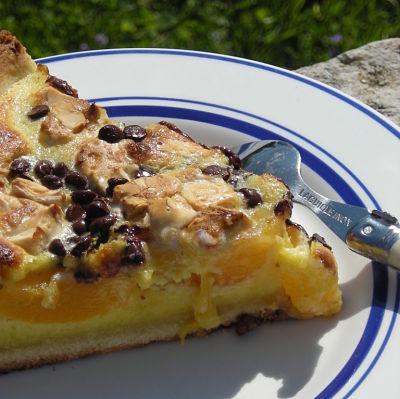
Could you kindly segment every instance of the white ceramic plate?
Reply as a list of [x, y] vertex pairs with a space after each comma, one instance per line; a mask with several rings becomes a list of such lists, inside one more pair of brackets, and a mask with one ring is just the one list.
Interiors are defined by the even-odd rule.
[[[305, 226], [309, 232], [320, 232], [333, 247], [339, 263], [340, 281], [344, 297], [344, 308], [336, 318], [304, 321], [288, 321], [264, 325], [252, 333], [239, 338], [232, 332], [218, 332], [205, 339], [191, 339], [183, 346], [178, 343], [153, 344], [142, 349], [130, 350], [12, 374], [0, 378], [0, 394], [1, 398], [175, 398], [332, 398], [374, 398], [380, 395], [386, 398], [400, 398], [398, 375], [400, 360], [400, 335], [397, 318], [399, 306], [399, 280], [393, 272], [380, 265], [372, 265], [365, 259], [351, 252], [307, 209], [295, 206], [293, 219]], [[301, 149], [305, 165], [303, 171], [306, 180], [319, 191], [333, 198], [372, 208], [381, 208], [399, 215], [400, 149], [399, 130], [395, 125], [368, 107], [333, 89], [291, 72], [256, 62], [219, 55], [186, 51], [143, 49], [127, 49], [76, 53], [42, 59], [54, 74], [67, 80], [78, 89], [81, 97], [91, 99], [106, 107], [113, 118], [145, 125], [163, 119], [170, 120], [203, 142], [231, 146], [256, 139], [283, 138], [294, 143]]]

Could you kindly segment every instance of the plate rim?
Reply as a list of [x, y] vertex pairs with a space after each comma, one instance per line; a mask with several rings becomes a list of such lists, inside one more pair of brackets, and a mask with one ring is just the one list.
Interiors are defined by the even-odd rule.
[[314, 79], [293, 71], [266, 63], [235, 56], [203, 51], [168, 48], [112, 48], [108, 49], [90, 50], [64, 53], [35, 59], [36, 62], [42, 62], [48, 64], [78, 58], [82, 58], [108, 55], [131, 54], [175, 55], [210, 59], [229, 62], [269, 71], [301, 82], [305, 84], [321, 90], [338, 98], [365, 114], [377, 122], [397, 138], [400, 139], [400, 127], [387, 117], [361, 101], [352, 96], [347, 94], [340, 90]]
[[[352, 376], [363, 363], [374, 344], [381, 327], [385, 311], [387, 307], [388, 288], [387, 283], [388, 281], [387, 270], [378, 266], [374, 266], [372, 271], [373, 275], [373, 287], [372, 303], [368, 319], [359, 341], [350, 357], [344, 364], [337, 374], [316, 397], [317, 399], [330, 398], [343, 388]], [[151, 109], [165, 110], [170, 107], [164, 106], [148, 106], [115, 106], [105, 107], [109, 110], [117, 109], [117, 112], [111, 117], [144, 116], [148, 116], [159, 115], [158, 111], [152, 114]], [[180, 110], [175, 114], [167, 116], [178, 119], [187, 119], [199, 121], [198, 119], [190, 119], [190, 117], [178, 116], [186, 108], [181, 108], [171, 107], [171, 110]], [[252, 135], [256, 128], [260, 129], [268, 133], [268, 129], [266, 129], [253, 125], [251, 130], [245, 131], [237, 127], [232, 129]], [[134, 109], [143, 108], [145, 113], [139, 112], [129, 112], [131, 108]], [[336, 172], [333, 168], [320, 161], [323, 165], [323, 168]], [[346, 188], [343, 193], [348, 192], [352, 190], [348, 183], [344, 182]], [[207, 114], [207, 112], [190, 110], [192, 114], [193, 112]], [[357, 194], [353, 192], [362, 205], [364, 204]], [[383, 296], [384, 298], [382, 303], [380, 288], [384, 291]], [[328, 184], [332, 185], [328, 178], [322, 177]], [[376, 202], [377, 207], [380, 208], [373, 195], [372, 200]], [[219, 125], [208, 120], [206, 123]], [[257, 135], [253, 135], [255, 138], [260, 139]], [[359, 381], [355, 382], [358, 388]], [[150, 113], [146, 112], [150, 107]], [[379, 313], [373, 315], [374, 311]], [[379, 317], [378, 323], [375, 319]], [[284, 128], [286, 131], [291, 129]], [[383, 279], [383, 288], [381, 286]], [[246, 122], [247, 126], [250, 123]], [[363, 190], [365, 189], [360, 185]], [[222, 117], [222, 115], [217, 116]]]
[[[365, 114], [379, 124], [396, 137], [400, 139], [400, 129], [389, 119], [360, 101], [330, 86], [299, 74], [282, 68], [260, 62], [232, 56], [206, 52], [189, 50], [169, 49], [143, 48], [123, 48], [121, 49], [110, 49], [83, 51], [63, 54], [41, 58], [36, 61], [48, 64], [72, 59], [99, 56], [130, 54], [174, 55], [198, 57], [241, 64], [249, 67], [253, 67], [282, 75], [290, 79], [294, 79], [331, 95], [345, 102], [357, 110]], [[358, 387], [367, 376], [379, 359], [384, 350], [392, 332], [398, 312], [394, 311], [386, 334], [382, 344], [378, 352], [365, 372], [347, 394], [345, 397], [349, 397]], [[396, 298], [395, 305], [398, 309], [399, 301], [400, 280], [398, 276], [395, 296]], [[354, 370], [339, 388], [341, 389], [356, 370]], [[324, 390], [317, 397], [323, 397]]]

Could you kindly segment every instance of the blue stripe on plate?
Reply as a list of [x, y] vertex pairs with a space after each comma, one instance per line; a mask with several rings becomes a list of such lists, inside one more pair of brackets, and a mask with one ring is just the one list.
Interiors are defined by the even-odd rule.
[[400, 132], [380, 115], [370, 108], [360, 103], [346, 95], [341, 93], [330, 87], [290, 71], [286, 70], [270, 65], [235, 57], [203, 52], [179, 50], [155, 49], [116, 49], [112, 50], [98, 50], [66, 54], [38, 59], [37, 61], [46, 63], [47, 64], [71, 59], [87, 57], [128, 54], [170, 55], [192, 57], [210, 59], [244, 65], [254, 68], [278, 74], [301, 82], [305, 84], [316, 88], [321, 91], [325, 92], [341, 100], [365, 114], [378, 123], [383, 126], [392, 134], [396, 137], [400, 139]]
[[[335, 189], [345, 202], [360, 206], [364, 206], [363, 202], [343, 178], [316, 156], [284, 137], [255, 125], [234, 118], [208, 112], [175, 107], [143, 105], [123, 105], [121, 106], [106, 106], [109, 116], [114, 117], [142, 116], [193, 120], [219, 126], [242, 132], [259, 139], [283, 139], [292, 143], [300, 150], [303, 161], [316, 172]], [[372, 346], [374, 342], [381, 325], [387, 300], [388, 288], [388, 273], [386, 267], [373, 266], [373, 298], [370, 313], [364, 330], [359, 342], [349, 359], [338, 374], [316, 398], [320, 399], [331, 398], [341, 389], [362, 363]]]
[[382, 354], [389, 340], [391, 334], [395, 325], [396, 317], [399, 311], [400, 299], [400, 273], [397, 273], [396, 279], [397, 281], [397, 287], [395, 297], [394, 306], [391, 319], [387, 333], [384, 338], [384, 340], [376, 355], [371, 363], [367, 369], [364, 373], [355, 384], [343, 398], [346, 399], [350, 397], [356, 390], [366, 378], [375, 366], [377, 362]]

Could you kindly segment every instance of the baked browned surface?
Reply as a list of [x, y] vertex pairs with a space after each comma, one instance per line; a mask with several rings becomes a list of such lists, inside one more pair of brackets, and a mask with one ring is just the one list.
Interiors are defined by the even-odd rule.
[[238, 156], [224, 147], [209, 147], [196, 141], [172, 123], [161, 121], [147, 128], [111, 121], [103, 109], [78, 97], [77, 91], [66, 82], [51, 75], [45, 65], [36, 67], [20, 44], [8, 33], [2, 32], [4, 63], [12, 63], [3, 72], [4, 89], [0, 96], [0, 370], [20, 369], [63, 360], [197, 334], [205, 334], [221, 326], [238, 322], [237, 332], [241, 334], [261, 324], [262, 320], [282, 313], [297, 318], [332, 315], [341, 308], [341, 296], [337, 281], [337, 265], [331, 249], [318, 235], [309, 238], [304, 229], [290, 221], [293, 203], [289, 189], [282, 181], [268, 174], [257, 176], [242, 170]]
[[0, 94], [7, 90], [8, 87], [28, 74], [33, 72], [37, 68], [35, 64], [27, 53], [25, 47], [9, 32], [5, 30], [0, 30]]

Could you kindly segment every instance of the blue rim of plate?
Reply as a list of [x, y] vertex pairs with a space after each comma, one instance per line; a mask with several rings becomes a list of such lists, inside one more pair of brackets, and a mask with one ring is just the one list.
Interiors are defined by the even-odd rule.
[[[122, 105], [118, 106], [105, 106], [111, 117], [130, 117], [139, 116], [181, 119], [196, 121], [232, 129], [252, 136], [258, 139], [273, 139], [289, 141], [300, 150], [303, 162], [312, 169], [338, 192], [345, 202], [361, 206], [365, 206], [361, 200], [348, 183], [331, 168], [310, 152], [285, 137], [258, 126], [229, 117], [207, 112], [177, 107], [138, 105]], [[387, 270], [380, 267], [373, 267], [373, 296], [371, 310], [363, 333], [358, 344], [349, 359], [337, 375], [316, 398], [330, 398], [338, 392], [362, 363], [372, 346], [381, 325], [387, 300], [388, 279]], [[368, 192], [375, 205], [379, 207], [372, 194]], [[341, 164], [331, 154], [330, 158]], [[293, 133], [295, 132], [280, 125], [284, 129]], [[113, 99], [121, 101], [122, 97], [117, 97]], [[109, 97], [103, 101], [113, 101]], [[101, 98], [91, 100], [101, 102]], [[216, 104], [217, 109], [222, 107]], [[177, 99], [170, 99], [176, 102]], [[164, 101], [169, 100], [164, 97]]]
[[[280, 68], [257, 62], [244, 59], [216, 54], [182, 50], [154, 49], [119, 49], [115, 50], [101, 50], [73, 53], [43, 58], [36, 60], [47, 64], [77, 58], [123, 54], [146, 54], [171, 55], [212, 59], [218, 61], [240, 64], [278, 74], [301, 82], [333, 96], [341, 100], [370, 117], [396, 137], [400, 139], [400, 132], [373, 110], [334, 89], [302, 76]], [[357, 346], [350, 358], [338, 374], [315, 398], [319, 399], [332, 397], [340, 390], [357, 370], [369, 352], [381, 327], [383, 317], [386, 309], [388, 292], [388, 272], [386, 267], [373, 265], [373, 296], [371, 309], [365, 329]], [[198, 121], [224, 126], [227, 121], [227, 127], [257, 137], [254, 132], [264, 131], [260, 138], [272, 138], [271, 136], [287, 139], [263, 128], [240, 120], [212, 113], [190, 109], [159, 106], [108, 106], [111, 116], [146, 116], [169, 117], [181, 119], [191, 119], [196, 116]], [[400, 300], [400, 277], [397, 275], [397, 283], [394, 308], [387, 332], [377, 353], [366, 370], [344, 397], [348, 398], [362, 383], [376, 364], [384, 350], [392, 332], [395, 323]], [[337, 173], [308, 151], [300, 148], [306, 164], [312, 168], [316, 161], [324, 172], [318, 171], [320, 176], [329, 183], [332, 172], [339, 179], [344, 181]], [[217, 108], [231, 110], [240, 114], [251, 116], [256, 119], [263, 120], [281, 128], [307, 141], [303, 136], [281, 125], [252, 114], [220, 105], [207, 103], [206, 105]], [[345, 189], [345, 193], [339, 193], [345, 201], [362, 204], [360, 199], [346, 182], [345, 184], [349, 190]], [[344, 165], [337, 160], [330, 156], [340, 166], [353, 176], [379, 210], [379, 204], [361, 181]], [[191, 103], [197, 102], [185, 99], [170, 99], [170, 101], [181, 101]], [[123, 98], [104, 98], [103, 101], [110, 101]], [[338, 185], [332, 185], [336, 190]], [[252, 130], [247, 130], [250, 126]], [[309, 143], [315, 147], [314, 143]]]

